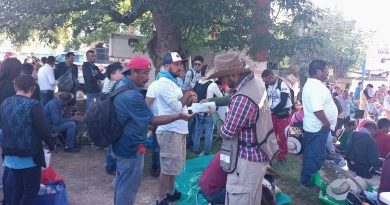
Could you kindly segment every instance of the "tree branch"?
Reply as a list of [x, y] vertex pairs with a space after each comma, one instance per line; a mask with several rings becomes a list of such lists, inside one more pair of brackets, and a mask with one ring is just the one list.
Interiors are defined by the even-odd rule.
[[117, 9], [110, 8], [106, 8], [106, 10], [107, 14], [111, 17], [113, 21], [127, 25], [129, 25], [135, 21], [139, 18], [145, 13], [151, 9], [149, 2], [150, 1], [141, 0], [137, 0], [132, 2], [132, 6], [130, 11], [123, 15], [116, 10]]

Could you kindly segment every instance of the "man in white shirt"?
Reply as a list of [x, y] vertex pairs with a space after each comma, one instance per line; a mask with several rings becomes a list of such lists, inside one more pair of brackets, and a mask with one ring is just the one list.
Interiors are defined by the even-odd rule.
[[[180, 174], [184, 166], [186, 154], [186, 134], [188, 134], [188, 123], [183, 120], [178, 120], [168, 124], [159, 126], [156, 131], [158, 141], [160, 148], [160, 159], [161, 167], [159, 187], [159, 198], [156, 204], [159, 205], [168, 205], [168, 203], [179, 200], [181, 196], [180, 192], [175, 190], [174, 186], [176, 176]], [[179, 76], [181, 69], [183, 69], [182, 60], [179, 54], [175, 52], [171, 52], [166, 54], [163, 59], [165, 70], [160, 72], [158, 76], [158, 84], [156, 92], [156, 100], [159, 116], [165, 115], [169, 115], [188, 112], [187, 107], [190, 104], [197, 101], [196, 94], [192, 91], [188, 91], [183, 94], [182, 90], [179, 86], [176, 78]]]
[[[198, 154], [200, 153], [200, 139], [204, 130], [205, 133], [205, 142], [204, 155], [209, 155], [211, 151], [214, 126], [213, 119], [211, 115], [205, 113], [201, 113], [196, 115], [196, 122], [194, 135], [192, 151]], [[207, 80], [206, 75], [207, 66], [203, 66], [201, 70], [201, 79], [194, 85], [194, 90], [197, 95], [199, 101], [216, 97], [224, 97], [218, 86], [213, 80]]]
[[39, 69], [37, 76], [38, 76], [38, 83], [40, 88], [41, 98], [41, 102], [44, 107], [54, 96], [54, 91], [57, 84], [57, 82], [55, 79], [54, 74], [55, 60], [56, 60], [54, 56], [49, 56], [47, 60], [47, 63]]
[[324, 162], [326, 157], [326, 145], [328, 136], [331, 130], [334, 130], [336, 125], [338, 113], [336, 106], [329, 91], [323, 83], [328, 78], [328, 70], [324, 61], [320, 60], [313, 60], [309, 66], [309, 74], [310, 76], [304, 86], [302, 94], [303, 108], [305, 116], [303, 120], [304, 138], [304, 150], [301, 174], [301, 184], [307, 187], [313, 186], [311, 179], [312, 175], [320, 169]]
[[278, 138], [278, 143], [280, 151], [278, 155], [278, 161], [282, 161], [285, 160], [288, 153], [287, 144], [286, 128], [290, 123], [290, 115], [292, 104], [292, 98], [290, 89], [286, 83], [280, 78], [274, 74], [272, 70], [267, 69], [263, 71], [261, 76], [266, 86], [267, 91], [268, 101], [270, 105], [272, 117], [273, 127]]

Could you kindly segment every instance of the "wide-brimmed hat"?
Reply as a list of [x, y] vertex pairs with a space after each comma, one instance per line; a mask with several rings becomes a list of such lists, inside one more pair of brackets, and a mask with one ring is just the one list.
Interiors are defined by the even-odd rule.
[[368, 186], [367, 182], [361, 177], [359, 176], [357, 176], [355, 177], [351, 180], [357, 184], [357, 189], [358, 193], [362, 192], [366, 190]]
[[285, 78], [287, 82], [288, 81], [293, 87], [298, 81], [298, 79], [292, 74], [289, 75]]
[[287, 141], [288, 153], [294, 154], [298, 154], [300, 153], [302, 149], [302, 145], [301, 142], [298, 138], [294, 136], [290, 136]]
[[328, 185], [326, 191], [327, 195], [328, 195], [333, 198], [340, 201], [348, 199], [347, 198], [347, 196], [350, 191], [352, 191], [356, 193], [358, 190], [356, 183], [354, 182], [350, 179], [336, 179]]
[[214, 59], [214, 66], [210, 69], [209, 70], [206, 75], [208, 79], [211, 79], [224, 77], [228, 75], [245, 73], [251, 71], [246, 65], [245, 61], [242, 57], [241, 58], [239, 53], [234, 51], [227, 51], [216, 55]]

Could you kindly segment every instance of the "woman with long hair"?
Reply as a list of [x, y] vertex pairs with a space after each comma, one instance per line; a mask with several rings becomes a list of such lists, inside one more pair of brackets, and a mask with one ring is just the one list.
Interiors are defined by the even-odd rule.
[[[19, 75], [14, 81], [14, 87], [16, 91], [16, 95], [8, 98], [3, 102], [0, 108], [0, 125], [3, 132], [3, 139], [2, 143], [4, 159], [4, 166], [8, 168], [14, 177], [13, 190], [13, 205], [32, 205], [38, 193], [40, 186], [41, 167], [45, 167], [44, 150], [43, 152], [42, 140], [48, 145], [50, 150], [54, 150], [54, 142], [49, 131], [43, 112], [41, 104], [37, 101], [30, 98], [35, 88], [35, 81], [32, 76], [24, 75]], [[10, 185], [6, 183], [5, 188], [7, 189]]]

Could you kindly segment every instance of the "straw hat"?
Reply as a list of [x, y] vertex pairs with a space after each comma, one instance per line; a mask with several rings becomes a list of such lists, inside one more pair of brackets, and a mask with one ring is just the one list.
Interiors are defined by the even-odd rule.
[[356, 183], [355, 183], [350, 179], [336, 179], [328, 185], [326, 191], [327, 195], [328, 195], [333, 198], [340, 201], [348, 199], [347, 198], [347, 196], [350, 191], [357, 192], [358, 190]]
[[288, 81], [293, 87], [298, 81], [298, 79], [292, 74], [289, 75], [285, 78], [287, 82]]
[[357, 176], [355, 177], [351, 180], [357, 184], [357, 189], [358, 193], [359, 193], [366, 190], [368, 186], [367, 182], [361, 177], [359, 176]]
[[287, 141], [288, 153], [294, 154], [298, 154], [300, 153], [302, 149], [302, 145], [300, 141], [297, 137], [293, 136], [289, 136]]
[[214, 67], [213, 67], [208, 71], [207, 76], [208, 79], [211, 79], [224, 77], [228, 75], [235, 74], [239, 74], [244, 73], [252, 71], [246, 67], [246, 65], [245, 61], [242, 57], [241, 58], [239, 53], [234, 51], [228, 51], [216, 55], [214, 61]]

